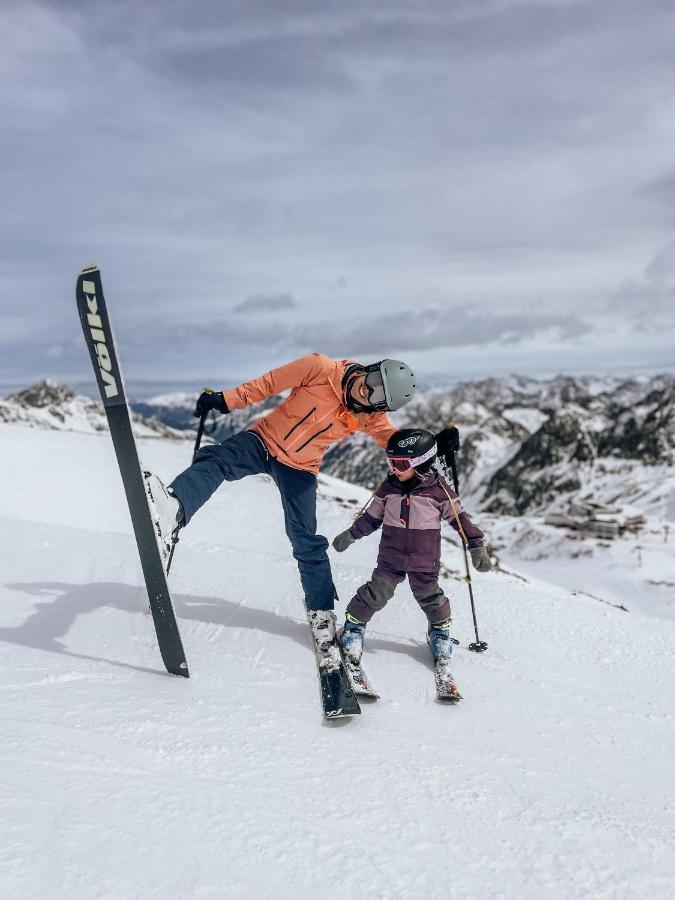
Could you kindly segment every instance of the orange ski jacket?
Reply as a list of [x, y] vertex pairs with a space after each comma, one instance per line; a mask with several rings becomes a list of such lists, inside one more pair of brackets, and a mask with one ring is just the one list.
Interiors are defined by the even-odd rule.
[[256, 421], [251, 427], [263, 440], [271, 454], [279, 461], [294, 468], [317, 474], [324, 454], [331, 445], [357, 431], [367, 434], [383, 449], [395, 428], [384, 412], [355, 413], [347, 409], [343, 392], [342, 381], [348, 367], [356, 364], [350, 360], [334, 360], [315, 352], [264, 374], [231, 390], [222, 391], [229, 410], [240, 409], [291, 388], [290, 395], [276, 408], [266, 416]]

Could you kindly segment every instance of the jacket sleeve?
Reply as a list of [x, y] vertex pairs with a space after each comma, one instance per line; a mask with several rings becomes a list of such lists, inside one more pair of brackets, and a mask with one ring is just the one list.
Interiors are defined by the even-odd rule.
[[317, 353], [313, 353], [295, 360], [285, 365], [269, 371], [258, 378], [242, 384], [235, 388], [222, 392], [229, 409], [240, 409], [291, 388], [310, 384], [324, 377], [330, 368], [330, 359]]
[[388, 441], [391, 436], [397, 429], [390, 421], [386, 413], [379, 412], [357, 417], [359, 420], [357, 430], [368, 435], [384, 450]]
[[[441, 484], [439, 498], [441, 502], [441, 515], [443, 519], [451, 524], [455, 531], [459, 533], [463, 532], [466, 538], [469, 549], [483, 546], [485, 542], [484, 533], [471, 520], [454, 490], [441, 480]], [[461, 524], [461, 531], [457, 521]]]
[[357, 539], [368, 536], [378, 529], [382, 524], [384, 518], [386, 490], [386, 481], [378, 490], [366, 509], [354, 522], [349, 530], [353, 537]]

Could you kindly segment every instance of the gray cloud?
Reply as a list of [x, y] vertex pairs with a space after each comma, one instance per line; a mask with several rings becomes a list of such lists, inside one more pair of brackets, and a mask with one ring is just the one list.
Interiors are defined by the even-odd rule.
[[[387, 354], [394, 350], [425, 351], [446, 347], [480, 346], [493, 343], [505, 346], [516, 345], [545, 333], [554, 333], [563, 343], [588, 331], [588, 324], [574, 315], [526, 314], [488, 314], [457, 307], [439, 309], [433, 307], [377, 318], [363, 316], [299, 323], [281, 319], [248, 321], [221, 319], [199, 324], [199, 332], [204, 338], [226, 334], [239, 345], [259, 346], [274, 345], [278, 351], [281, 347], [290, 356], [318, 350], [327, 354], [345, 358], [364, 353]], [[174, 341], [185, 337], [186, 329], [169, 329]]]
[[608, 307], [613, 310], [624, 310], [630, 318], [638, 323], [675, 330], [675, 239], [656, 252], [639, 277], [625, 280], [608, 301]]
[[[365, 347], [376, 327], [390, 341], [407, 310], [440, 309], [438, 334], [432, 327], [424, 342], [460, 340], [466, 346], [495, 342], [520, 365], [529, 342], [553, 333], [570, 342], [578, 322], [593, 316], [598, 342], [620, 318], [630, 324], [638, 294], [656, 309], [671, 301], [669, 282], [641, 272], [644, 248], [672, 239], [672, 145], [675, 6], [658, 0], [602, 2], [598, 0], [422, 0], [416, 3], [343, 2], [212, 0], [203, 3], [82, 0], [7, 1], [0, 12], [0, 57], [2, 64], [0, 183], [2, 192], [0, 301], [8, 335], [22, 335], [38, 320], [49, 335], [23, 344], [36, 370], [44, 363], [48, 344], [69, 346], [75, 335], [73, 285], [79, 267], [93, 258], [100, 262], [118, 333], [128, 348], [130, 370], [150, 364], [142, 342], [157, 334], [159, 321], [199, 359], [212, 338], [192, 323], [220, 321], [243, 298], [293, 296], [286, 336], [255, 321], [223, 329], [219, 338], [261, 349], [256, 370], [297, 344]], [[605, 299], [615, 284], [624, 284], [604, 322]], [[417, 330], [401, 329], [410, 349], [418, 346]], [[186, 366], [184, 348], [177, 345], [172, 365]], [[238, 346], [232, 343], [222, 358], [237, 359]], [[340, 316], [333, 312], [339, 284]], [[347, 322], [366, 320], [361, 331]]]
[[459, 307], [441, 309], [431, 308], [416, 310], [404, 315], [385, 316], [377, 319], [361, 319], [324, 323], [308, 323], [300, 331], [298, 337], [306, 347], [328, 347], [325, 352], [341, 356], [348, 356], [366, 353], [386, 354], [393, 351], [427, 351], [445, 347], [482, 346], [487, 344], [516, 345], [546, 332], [554, 332], [563, 340], [573, 338], [586, 330], [587, 326], [575, 316], [558, 316], [546, 314], [488, 314]]
[[292, 309], [296, 307], [295, 299], [289, 294], [281, 294], [277, 295], [253, 295], [245, 299], [240, 303], [233, 307], [233, 312], [237, 313], [252, 314], [262, 312], [284, 312]]

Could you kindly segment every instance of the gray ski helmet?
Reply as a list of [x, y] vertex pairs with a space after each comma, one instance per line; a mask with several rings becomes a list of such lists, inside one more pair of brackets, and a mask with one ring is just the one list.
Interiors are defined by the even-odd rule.
[[415, 377], [411, 369], [402, 361], [390, 359], [385, 359], [366, 367], [366, 384], [368, 388], [371, 406], [379, 410], [395, 411], [403, 407], [413, 396], [416, 390]]

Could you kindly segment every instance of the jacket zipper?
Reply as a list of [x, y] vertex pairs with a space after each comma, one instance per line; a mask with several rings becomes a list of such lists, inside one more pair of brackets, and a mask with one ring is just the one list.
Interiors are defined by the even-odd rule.
[[[409, 526], [410, 506], [410, 496], [409, 494], [405, 496], [405, 505], [407, 508], [407, 515], [405, 519], [401, 513], [400, 519], [401, 523], [405, 525], [406, 531], [407, 531]], [[403, 513], [403, 510], [400, 511]]]
[[[316, 408], [315, 406], [310, 412], [313, 420], [306, 424], [294, 437], [298, 440], [303, 441], [305, 437], [311, 428], [327, 420], [332, 415], [332, 411], [329, 410], [317, 419], [313, 418]], [[305, 416], [302, 422], [297, 423], [297, 425], [301, 425], [309, 417]], [[297, 447], [294, 449], [297, 451]], [[306, 444], [301, 445], [305, 446]]]
[[299, 427], [316, 411], [316, 407], [313, 407], [303, 418], [296, 423], [284, 437], [284, 441], [288, 440], [288, 439], [293, 433]]
[[321, 434], [329, 430], [333, 427], [333, 423], [330, 423], [329, 425], [317, 432], [295, 450], [296, 453], [300, 452], [305, 447]]

